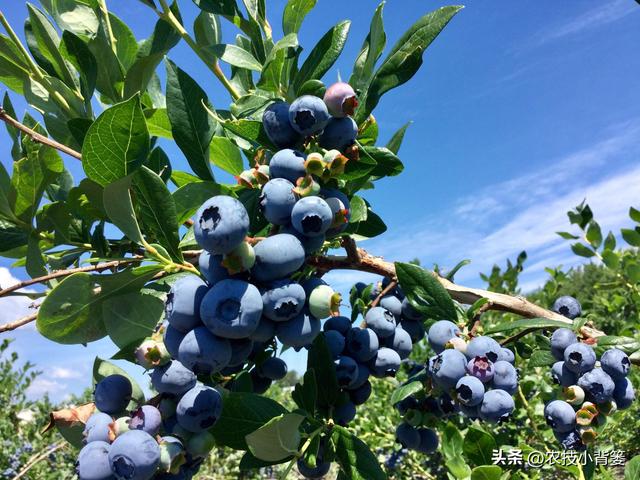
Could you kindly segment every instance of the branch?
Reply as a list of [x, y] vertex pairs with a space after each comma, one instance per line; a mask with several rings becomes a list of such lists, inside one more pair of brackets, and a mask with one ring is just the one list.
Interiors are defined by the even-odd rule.
[[393, 280], [389, 282], [389, 283], [377, 296], [371, 303], [371, 308], [376, 307], [379, 303], [383, 297], [393, 290], [398, 285], [397, 281]]
[[1, 120], [26, 134], [35, 141], [42, 144], [58, 150], [76, 159], [81, 160], [81, 154], [73, 149], [54, 140], [42, 135], [13, 118], [0, 106], [0, 120]]
[[14, 330], [31, 322], [37, 319], [37, 312], [30, 315], [24, 317], [15, 321], [7, 323], [0, 325], [0, 333], [5, 333], [3, 332]]

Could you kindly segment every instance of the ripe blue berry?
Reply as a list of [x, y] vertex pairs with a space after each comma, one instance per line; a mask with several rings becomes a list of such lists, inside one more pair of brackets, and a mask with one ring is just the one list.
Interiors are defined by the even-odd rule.
[[132, 385], [129, 379], [122, 375], [114, 374], [104, 378], [95, 385], [94, 397], [96, 406], [100, 411], [111, 414], [115, 414], [121, 412], [126, 408], [132, 397]]
[[403, 317], [400, 323], [401, 327], [409, 334], [413, 343], [417, 343], [424, 338], [425, 334], [425, 330], [423, 325], [421, 321], [409, 320]]
[[111, 426], [113, 420], [111, 416], [102, 412], [95, 412], [90, 416], [85, 425], [83, 432], [83, 442], [87, 444], [98, 441], [106, 442], [110, 442]]
[[563, 387], [568, 387], [576, 384], [578, 378], [577, 374], [568, 369], [564, 361], [560, 361], [554, 363], [552, 367], [551, 374], [554, 381], [558, 384]]
[[197, 374], [210, 374], [219, 372], [229, 364], [231, 357], [231, 347], [228, 340], [217, 336], [211, 333], [206, 327], [202, 326], [194, 329], [187, 334], [180, 345], [178, 358], [183, 365]]
[[557, 299], [554, 303], [552, 307], [553, 311], [568, 318], [572, 320], [580, 316], [582, 312], [580, 303], [574, 298], [570, 296], [562, 296]]
[[158, 408], [151, 405], [143, 405], [134, 411], [131, 416], [131, 420], [129, 422], [129, 429], [134, 430], [141, 430], [152, 436], [158, 435], [162, 422], [161, 414]]
[[323, 99], [329, 111], [333, 117], [339, 118], [353, 115], [358, 103], [355, 91], [347, 82], [336, 82], [327, 88]]
[[501, 351], [501, 347], [499, 343], [492, 338], [487, 336], [479, 336], [472, 339], [468, 344], [466, 353], [467, 357], [471, 358], [479, 356], [487, 357], [492, 362], [496, 362]]
[[177, 280], [167, 295], [167, 299], [165, 305], [165, 316], [169, 323], [176, 329], [184, 333], [188, 332], [201, 324], [200, 317], [200, 305], [203, 298], [209, 289], [205, 282], [196, 275], [188, 275]]
[[453, 322], [446, 320], [439, 320], [432, 324], [429, 329], [427, 334], [429, 343], [433, 350], [438, 354], [445, 350], [446, 344], [453, 338], [460, 334], [460, 329]]
[[553, 332], [550, 342], [551, 344], [551, 352], [557, 360], [564, 360], [564, 352], [567, 347], [578, 342], [578, 340], [574, 332], [567, 328], [559, 328]]
[[336, 407], [333, 412], [333, 418], [336, 424], [341, 426], [345, 426], [355, 418], [356, 414], [356, 407], [353, 402], [347, 400], [346, 402]]
[[324, 234], [331, 226], [333, 218], [333, 213], [326, 201], [319, 197], [315, 196], [301, 198], [294, 206], [291, 213], [291, 222], [295, 229], [306, 236], [312, 237]]
[[584, 373], [590, 370], [595, 366], [596, 358], [595, 353], [591, 347], [583, 343], [576, 343], [571, 345], [570, 345], [565, 349], [564, 356], [564, 361], [567, 368], [575, 373], [580, 374]]
[[396, 320], [394, 315], [385, 308], [376, 306], [370, 309], [365, 316], [365, 320], [367, 327], [374, 331], [380, 339], [382, 339], [390, 336], [394, 333], [396, 326]]
[[369, 361], [369, 365], [371, 373], [374, 377], [381, 378], [387, 376], [395, 376], [401, 364], [401, 359], [398, 353], [393, 349], [385, 347], [379, 348], [375, 357]]
[[293, 190], [294, 186], [289, 180], [282, 178], [273, 178], [263, 186], [259, 202], [261, 210], [266, 220], [271, 223], [277, 225], [286, 225], [290, 222], [292, 210], [297, 201], [297, 197]]
[[362, 385], [355, 389], [351, 388], [348, 391], [350, 400], [356, 405], [362, 405], [368, 400], [371, 395], [372, 391], [372, 387], [371, 383], [367, 380]]
[[292, 319], [285, 322], [278, 322], [276, 329], [277, 336], [281, 343], [296, 348], [300, 348], [309, 346], [320, 332], [321, 324], [320, 320], [312, 316], [308, 312], [304, 311]]
[[217, 195], [204, 202], [195, 215], [194, 232], [195, 239], [202, 248], [213, 254], [223, 254], [231, 252], [243, 242], [249, 230], [249, 218], [246, 210], [242, 203], [229, 196]]
[[384, 339], [384, 345], [396, 351], [402, 360], [408, 358], [412, 351], [413, 345], [411, 338], [408, 332], [399, 325], [394, 330], [392, 335]]
[[346, 336], [352, 326], [351, 321], [349, 318], [342, 316], [334, 316], [327, 319], [323, 326], [323, 330], [326, 332], [332, 330], [338, 331], [344, 336]]
[[485, 393], [480, 409], [480, 418], [491, 423], [497, 423], [506, 419], [510, 416], [514, 409], [515, 405], [512, 397], [506, 392], [503, 390], [498, 389], [494, 390], [490, 390]]
[[182, 427], [191, 432], [196, 433], [209, 429], [215, 424], [220, 416], [222, 409], [222, 397], [218, 391], [210, 387], [202, 385], [197, 385], [186, 392], [177, 405], [176, 414], [177, 421]]
[[318, 459], [315, 467], [310, 466], [302, 459], [297, 460], [297, 467], [299, 472], [304, 478], [309, 479], [315, 480], [323, 478], [329, 471], [331, 466], [331, 462], [325, 462]]
[[458, 381], [455, 388], [457, 399], [462, 405], [469, 406], [475, 406], [481, 404], [484, 397], [485, 391], [484, 384], [477, 378], [473, 376], [465, 376]]
[[255, 264], [251, 272], [254, 278], [260, 282], [267, 282], [284, 278], [295, 272], [304, 264], [305, 258], [305, 252], [303, 247], [299, 240], [294, 236], [289, 234], [277, 234], [263, 239], [254, 247], [256, 258]]
[[289, 111], [290, 105], [285, 102], [275, 102], [268, 106], [263, 113], [262, 123], [266, 133], [271, 142], [278, 148], [282, 148], [294, 146], [298, 141], [300, 136], [292, 127], [289, 120]]
[[256, 329], [252, 333], [249, 338], [255, 342], [268, 342], [274, 338], [276, 334], [276, 323], [263, 316], [260, 320]]
[[271, 320], [278, 322], [290, 320], [301, 312], [304, 307], [306, 299], [306, 295], [303, 287], [298, 283], [286, 281], [281, 281], [271, 285], [271, 288], [263, 293], [262, 298], [264, 306], [263, 311], [264, 316]]
[[464, 354], [454, 349], [447, 349], [435, 357], [430, 360], [430, 370], [435, 383], [445, 390], [454, 388], [457, 383], [466, 373], [467, 360]]
[[579, 432], [575, 430], [572, 430], [568, 432], [554, 432], [555, 437], [560, 443], [564, 450], [569, 450], [582, 451], [586, 449], [586, 448], [581, 439]]
[[336, 149], [334, 150], [344, 151], [349, 147], [354, 144], [358, 133], [358, 129], [357, 125], [353, 119], [349, 117], [343, 118], [333, 118], [329, 120], [323, 132], [319, 138], [319, 143], [321, 147], [329, 150]]
[[503, 390], [510, 394], [514, 394], [517, 390], [518, 386], [518, 375], [517, 371], [513, 365], [505, 361], [498, 361], [493, 364], [494, 373], [492, 381], [493, 388]]
[[355, 390], [363, 386], [367, 382], [370, 375], [370, 370], [368, 366], [363, 363], [358, 363], [358, 375], [355, 381], [345, 388], [349, 390]]
[[152, 372], [151, 377], [152, 384], [155, 390], [161, 393], [176, 395], [180, 395], [193, 387], [196, 383], [196, 377], [194, 373], [177, 360], [173, 360], [172, 362], [157, 368]]
[[325, 199], [332, 212], [332, 221], [331, 228], [326, 233], [327, 237], [332, 237], [341, 233], [346, 229], [350, 220], [350, 202], [347, 196], [339, 190], [335, 189], [325, 189], [320, 190], [320, 196]]
[[467, 365], [467, 369], [468, 373], [479, 380], [484, 383], [490, 382], [494, 376], [494, 368], [493, 364], [487, 357], [479, 356], [480, 357], [475, 357], [470, 360]]
[[286, 362], [280, 358], [274, 357], [270, 357], [262, 363], [259, 368], [259, 371], [261, 375], [274, 381], [283, 379], [286, 375], [288, 370]]
[[295, 185], [298, 179], [306, 175], [305, 164], [306, 159], [304, 154], [296, 150], [288, 149], [283, 149], [274, 154], [269, 163], [269, 169], [271, 178], [280, 178], [285, 179]]
[[419, 447], [421, 438], [420, 434], [418, 430], [407, 423], [403, 422], [396, 429], [396, 439], [403, 447], [415, 450]]
[[408, 298], [404, 298], [402, 302], [402, 317], [405, 319], [420, 322], [424, 321], [424, 315], [419, 312], [409, 301]]
[[305, 236], [305, 235], [299, 232], [291, 225], [287, 225], [281, 228], [280, 233], [293, 235], [299, 240], [306, 254], [309, 255], [317, 251], [323, 247], [326, 238], [325, 235], [320, 235], [312, 237]]
[[346, 344], [346, 340], [344, 336], [339, 331], [335, 330], [329, 330], [324, 332], [325, 341], [333, 359], [337, 359], [343, 352]]
[[76, 471], [80, 480], [109, 480], [114, 478], [110, 467], [109, 456], [110, 445], [104, 441], [94, 441], [82, 448], [79, 454]]
[[387, 294], [380, 299], [379, 305], [393, 314], [396, 318], [400, 318], [402, 314], [402, 300], [395, 295]]
[[635, 399], [635, 391], [631, 382], [627, 378], [623, 378], [615, 382], [615, 386], [613, 394], [613, 397], [619, 409], [626, 409], [630, 407]]
[[581, 376], [578, 380], [578, 384], [585, 392], [588, 398], [592, 399], [596, 403], [604, 403], [612, 399], [615, 386], [614, 382], [610, 376], [601, 368], [594, 368]]
[[257, 369], [255, 369], [250, 372], [252, 382], [253, 392], [260, 395], [265, 393], [272, 384], [272, 380], [268, 378], [264, 377], [260, 375]]
[[630, 361], [626, 353], [619, 349], [612, 348], [604, 352], [600, 360], [602, 369], [615, 380], [619, 380], [625, 377], [629, 374], [630, 365]]
[[292, 127], [300, 134], [306, 136], [312, 135], [318, 133], [324, 129], [330, 118], [326, 105], [320, 98], [309, 95], [304, 95], [295, 100], [291, 105], [289, 109], [289, 120]]
[[379, 340], [374, 331], [368, 328], [353, 327], [348, 333], [346, 339], [346, 350], [350, 356], [359, 362], [363, 363], [368, 361], [375, 357], [379, 347]]
[[141, 430], [130, 430], [116, 438], [110, 448], [108, 456], [112, 471], [118, 480], [148, 480], [154, 475], [160, 462], [160, 450], [157, 442], [152, 436]]
[[498, 356], [498, 361], [506, 361], [512, 364], [514, 364], [515, 360], [515, 356], [514, 353], [510, 349], [503, 347], [503, 349], [502, 347]]
[[248, 337], [257, 327], [263, 308], [262, 296], [255, 286], [245, 281], [229, 279], [217, 283], [207, 293], [201, 302], [200, 314], [203, 322], [212, 333], [221, 337], [235, 339]]
[[213, 255], [205, 250], [203, 250], [198, 259], [198, 266], [201, 273], [206, 279], [210, 286], [220, 281], [230, 277], [229, 271], [222, 265], [223, 257], [222, 255]]
[[241, 339], [230, 339], [229, 341], [231, 348], [231, 357], [228, 363], [228, 367], [239, 367], [243, 365], [247, 360], [251, 354], [254, 344], [253, 340], [246, 338]]
[[427, 428], [419, 428], [418, 432], [420, 436], [420, 442], [416, 450], [419, 452], [428, 454], [436, 451], [438, 447], [439, 443], [438, 435], [434, 430]]
[[340, 387], [348, 388], [356, 382], [358, 378], [358, 364], [353, 358], [343, 355], [334, 362], [335, 366], [336, 378]]
[[554, 400], [545, 406], [544, 412], [544, 416], [547, 423], [553, 430], [562, 433], [573, 431], [576, 426], [576, 414], [572, 406], [567, 402], [560, 400]]

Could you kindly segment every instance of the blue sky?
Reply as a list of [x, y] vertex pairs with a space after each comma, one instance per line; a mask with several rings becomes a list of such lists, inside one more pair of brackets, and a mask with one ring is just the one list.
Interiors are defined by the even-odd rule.
[[[567, 244], [553, 232], [569, 229], [565, 212], [586, 198], [604, 229], [616, 231], [628, 223], [626, 213], [630, 205], [640, 206], [640, 91], [637, 86], [640, 70], [637, 46], [640, 42], [640, 9], [634, 0], [585, 0], [577, 2], [495, 0], [491, 2], [472, 2], [455, 18], [426, 53], [424, 66], [409, 84], [387, 94], [375, 113], [380, 125], [381, 145], [406, 121], [413, 121], [399, 155], [407, 167], [401, 176], [385, 180], [364, 195], [390, 227], [387, 233], [362, 245], [374, 253], [396, 261], [419, 257], [425, 265], [452, 266], [464, 257], [473, 261], [455, 277], [458, 282], [481, 287], [479, 274], [525, 250], [530, 254], [522, 277], [524, 290], [531, 290], [545, 280], [544, 267], [576, 264]], [[39, 337], [34, 328], [28, 327], [10, 334], [22, 359], [33, 361], [44, 374], [30, 391], [34, 397], [48, 391], [56, 400], [89, 384], [92, 359], [97, 354], [108, 358], [116, 348], [106, 340], [88, 346], [60, 346]], [[344, 55], [324, 79], [327, 83], [350, 74], [351, 65], [367, 32], [376, 1], [342, 2], [322, 0], [304, 22], [299, 40], [307, 52], [329, 27], [349, 17], [353, 22]], [[385, 9], [385, 27], [391, 44], [422, 14], [446, 3], [438, 1], [388, 0]], [[216, 106], [226, 108], [229, 97], [207, 70], [182, 43], [169, 56], [198, 80]], [[109, 7], [131, 25], [138, 39], [146, 38], [153, 28], [152, 12], [137, 1], [110, 0]], [[11, 320], [29, 312], [26, 303], [12, 298], [0, 300], [0, 323]], [[19, 31], [26, 15], [26, 5], [11, 1], [3, 12]], [[26, 273], [0, 258], [0, 285], [26, 277]], [[327, 276], [340, 290], [368, 276], [354, 272], [341, 272]], [[284, 0], [269, 0], [270, 17], [277, 37]], [[9, 167], [9, 143], [4, 129], [0, 129], [1, 161]], [[180, 1], [186, 24], [190, 26], [197, 12], [191, 1]], [[168, 151], [177, 168], [188, 169], [181, 153], [170, 145]], [[67, 163], [78, 180], [83, 175], [79, 163], [69, 158]], [[225, 41], [230, 41], [234, 33], [228, 23], [223, 23]], [[299, 367], [304, 359], [287, 354], [292, 364]], [[12, 95], [19, 112], [25, 109], [24, 103]], [[229, 180], [221, 173], [218, 180]]]

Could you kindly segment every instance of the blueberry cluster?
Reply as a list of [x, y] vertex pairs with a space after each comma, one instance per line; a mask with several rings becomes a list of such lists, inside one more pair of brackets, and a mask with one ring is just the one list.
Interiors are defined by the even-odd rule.
[[[21, 465], [21, 457], [25, 454], [31, 454], [33, 451], [33, 447], [30, 442], [26, 442], [21, 446], [15, 450], [15, 452], [8, 456], [8, 460], [9, 466], [5, 470], [0, 473], [0, 478], [11, 478], [15, 477], [18, 473], [20, 469]], [[2, 448], [8, 448], [11, 444], [10, 442], [6, 441]]]
[[[629, 408], [635, 399], [635, 391], [628, 377], [631, 363], [627, 355], [621, 350], [614, 348], [605, 351], [598, 360], [594, 349], [588, 344], [579, 342], [575, 332], [566, 328], [561, 328], [554, 331], [551, 337], [551, 352], [557, 361], [552, 365], [551, 374], [553, 379], [562, 389], [562, 400], [558, 399], [551, 401], [545, 406], [544, 415], [547, 423], [552, 429], [557, 439], [566, 450], [581, 450], [596, 440], [598, 427], [604, 425], [607, 416], [613, 414], [616, 410]], [[571, 297], [561, 297], [554, 304], [553, 310], [572, 319], [580, 315], [581, 311], [579, 302]]]

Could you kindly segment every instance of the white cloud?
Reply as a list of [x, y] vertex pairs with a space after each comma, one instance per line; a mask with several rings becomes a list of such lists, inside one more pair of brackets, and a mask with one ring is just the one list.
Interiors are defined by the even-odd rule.
[[37, 377], [32, 383], [26, 391], [27, 395], [31, 398], [39, 398], [47, 394], [51, 397], [55, 397], [62, 394], [66, 394], [68, 389], [66, 384], [42, 377]]
[[46, 372], [47, 376], [53, 379], [76, 379], [83, 378], [84, 376], [83, 372], [63, 367], [57, 367], [55, 366]]

